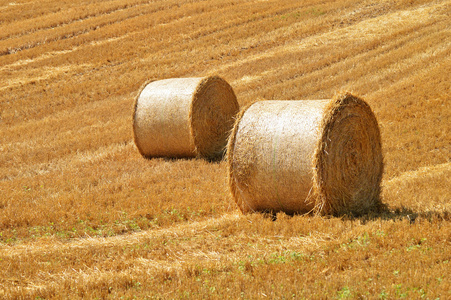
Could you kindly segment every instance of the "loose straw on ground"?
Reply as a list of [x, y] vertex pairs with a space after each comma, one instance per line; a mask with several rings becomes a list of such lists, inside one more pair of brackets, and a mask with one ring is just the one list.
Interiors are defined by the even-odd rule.
[[177, 78], [155, 81], [146, 85], [139, 94], [135, 102], [133, 125], [135, 143], [141, 154], [146, 157], [204, 157], [210, 159], [216, 159], [222, 157], [226, 147], [228, 135], [233, 126], [234, 117], [239, 110], [239, 106], [232, 88], [226, 81], [218, 76], [200, 78]]
[[377, 121], [370, 107], [363, 100], [348, 93], [343, 93], [330, 100], [278, 101], [260, 101], [241, 111], [237, 119], [228, 143], [228, 177], [232, 194], [238, 206], [243, 213], [258, 211], [296, 213], [316, 212], [322, 214], [340, 215], [347, 214], [359, 215], [381, 207], [380, 196], [380, 186], [383, 170], [383, 162], [380, 133]]

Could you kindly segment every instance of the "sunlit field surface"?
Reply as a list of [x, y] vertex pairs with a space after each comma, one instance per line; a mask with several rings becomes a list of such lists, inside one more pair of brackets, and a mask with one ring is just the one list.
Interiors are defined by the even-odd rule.
[[[162, 299], [183, 298], [270, 299], [275, 298], [316, 299], [451, 299], [451, 0], [372, 1], [212, 0], [98, 1], [0, 0], [0, 299]], [[226, 163], [192, 159], [143, 159], [133, 142], [132, 117], [134, 100], [141, 85], [148, 80], [219, 75], [231, 84], [241, 106], [263, 99], [329, 99], [340, 91], [350, 91], [366, 100], [375, 112], [381, 130], [385, 165], [382, 186], [382, 199], [388, 210], [359, 217], [287, 216], [279, 213], [275, 218], [261, 214], [241, 215], [228, 189]]]

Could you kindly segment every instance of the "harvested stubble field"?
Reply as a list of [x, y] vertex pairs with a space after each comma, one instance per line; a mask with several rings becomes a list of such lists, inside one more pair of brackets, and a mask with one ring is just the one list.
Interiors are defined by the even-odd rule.
[[[19, 0], [0, 3], [0, 299], [106, 298], [115, 299], [188, 298], [233, 298], [258, 299], [275, 298], [451, 299], [451, 283], [451, 0], [318, 1], [150, 0], [97, 0], [55, 1]], [[382, 183], [382, 199], [388, 210], [360, 217], [278, 216], [276, 220], [263, 214], [240, 215], [228, 189], [226, 163], [192, 159], [143, 159], [133, 143], [132, 121], [133, 101], [140, 86], [148, 80], [181, 77], [220, 75], [232, 85], [241, 106], [260, 99], [328, 99], [342, 89], [353, 92], [369, 102], [380, 124], [385, 165]]]

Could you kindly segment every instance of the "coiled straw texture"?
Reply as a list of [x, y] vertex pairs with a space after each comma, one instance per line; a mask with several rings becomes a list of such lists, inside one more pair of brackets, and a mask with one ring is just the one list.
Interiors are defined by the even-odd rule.
[[349, 93], [343, 93], [330, 100], [278, 101], [260, 101], [241, 111], [236, 121], [228, 143], [228, 179], [232, 194], [238, 206], [243, 213], [256, 211], [275, 212], [283, 211], [289, 214], [314, 212], [325, 215], [341, 215], [345, 214], [360, 215], [381, 207], [380, 196], [380, 186], [383, 170], [383, 161], [379, 128], [374, 113], [365, 101]]
[[210, 159], [216, 159], [222, 157], [226, 147], [228, 135], [233, 126], [234, 117], [240, 109], [234, 92], [230, 85], [220, 77], [213, 76], [202, 78], [175, 78], [156, 81], [150, 83], [145, 86], [136, 98], [133, 121], [133, 127], [135, 143], [141, 154], [146, 157], [202, 157]]

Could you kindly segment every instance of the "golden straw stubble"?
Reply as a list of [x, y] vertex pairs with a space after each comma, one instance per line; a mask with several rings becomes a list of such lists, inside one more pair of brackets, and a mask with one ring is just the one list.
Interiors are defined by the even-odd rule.
[[216, 159], [222, 157], [226, 147], [228, 135], [233, 126], [234, 117], [240, 109], [234, 92], [230, 85], [223, 79], [217, 76], [198, 78], [176, 78], [154, 81], [146, 84], [136, 99], [133, 120], [133, 126], [135, 143], [141, 154], [146, 157], [202, 157], [210, 159]]
[[340, 215], [347, 214], [359, 215], [381, 207], [380, 194], [380, 186], [383, 170], [383, 161], [379, 128], [374, 114], [365, 101], [349, 93], [341, 93], [331, 100], [267, 101], [256, 102], [240, 112], [228, 142], [228, 178], [232, 194], [238, 206], [243, 213], [258, 211], [296, 213], [316, 212], [322, 214]]

